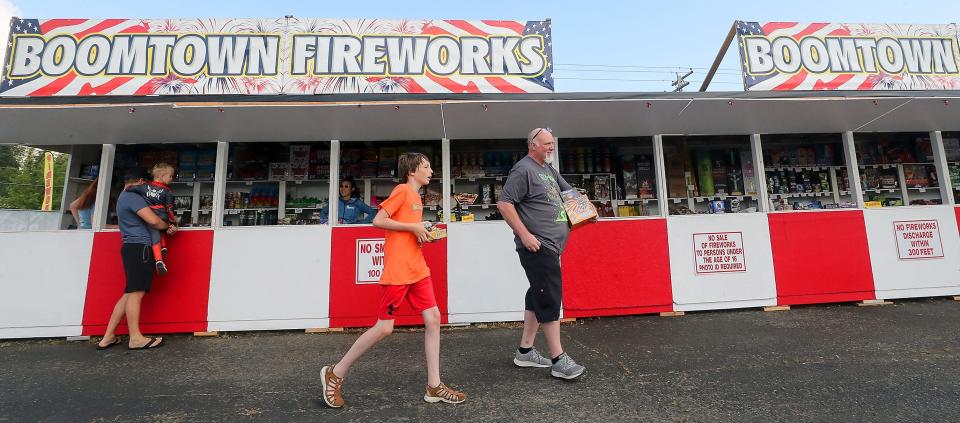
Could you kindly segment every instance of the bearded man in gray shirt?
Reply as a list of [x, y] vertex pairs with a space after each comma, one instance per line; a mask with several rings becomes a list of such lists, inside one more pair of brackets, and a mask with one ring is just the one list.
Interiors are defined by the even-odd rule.
[[[514, 356], [514, 365], [521, 367], [550, 367], [552, 376], [565, 379], [573, 379], [583, 374], [586, 368], [578, 364], [561, 347], [559, 319], [562, 295], [560, 258], [570, 231], [567, 217], [563, 207], [560, 192], [572, 188], [552, 165], [557, 142], [549, 128], [534, 128], [527, 136], [528, 154], [514, 165], [503, 187], [497, 205], [500, 212], [515, 234], [516, 249], [530, 285], [525, 298], [524, 327], [519, 347]], [[533, 347], [538, 328], [543, 328], [551, 359], [543, 356]]]

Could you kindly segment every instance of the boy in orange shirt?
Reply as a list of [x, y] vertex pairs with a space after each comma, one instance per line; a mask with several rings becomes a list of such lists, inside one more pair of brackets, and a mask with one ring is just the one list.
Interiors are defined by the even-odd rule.
[[321, 369], [324, 401], [329, 407], [338, 408], [343, 406], [342, 391], [343, 379], [351, 367], [365, 352], [392, 333], [394, 322], [394, 314], [405, 298], [415, 310], [422, 313], [425, 325], [425, 351], [427, 366], [427, 387], [423, 398], [427, 402], [463, 403], [467, 395], [443, 384], [440, 379], [439, 368], [440, 334], [440, 314], [434, 294], [430, 271], [425, 262], [421, 249], [421, 244], [430, 240], [422, 218], [422, 204], [419, 193], [420, 188], [427, 185], [433, 172], [426, 156], [420, 153], [405, 153], [399, 157], [399, 171], [406, 175], [406, 183], [398, 185], [386, 200], [381, 203], [379, 213], [374, 217], [373, 225], [386, 230], [384, 253], [384, 267], [380, 280], [382, 295], [378, 311], [378, 321], [374, 326], [363, 333], [339, 362]]

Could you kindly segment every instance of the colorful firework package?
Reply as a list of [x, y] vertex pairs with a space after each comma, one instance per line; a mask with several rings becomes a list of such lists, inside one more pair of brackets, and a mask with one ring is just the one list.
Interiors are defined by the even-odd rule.
[[592, 222], [598, 218], [598, 214], [597, 210], [587, 196], [574, 189], [561, 192], [561, 198], [563, 202], [563, 206], [568, 218], [568, 221], [571, 227], [575, 227]]

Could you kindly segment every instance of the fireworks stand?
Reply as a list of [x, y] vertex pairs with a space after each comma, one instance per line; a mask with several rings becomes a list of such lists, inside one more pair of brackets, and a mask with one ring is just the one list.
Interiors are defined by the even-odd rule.
[[[521, 320], [527, 281], [518, 259], [511, 230], [495, 207], [510, 168], [527, 153], [526, 136], [534, 127], [550, 128], [558, 143], [552, 166], [572, 185], [585, 191], [601, 215], [598, 222], [573, 230], [562, 258], [564, 317], [624, 315], [960, 295], [960, 206], [960, 92], [954, 90], [623, 93], [554, 93], [533, 90], [542, 74], [514, 78], [427, 75], [388, 81], [372, 76], [337, 81], [361, 92], [317, 95], [309, 77], [292, 77], [275, 92], [238, 93], [226, 85], [193, 83], [203, 93], [144, 95], [126, 85], [152, 81], [147, 77], [111, 82], [128, 94], [90, 95], [102, 80], [61, 81], [70, 95], [0, 95], [0, 140], [70, 153], [65, 205], [95, 178], [99, 179], [92, 230], [72, 230], [66, 214], [59, 230], [0, 233], [0, 338], [100, 335], [123, 285], [114, 207], [125, 174], [165, 162], [178, 169], [172, 184], [181, 231], [170, 238], [169, 274], [158, 277], [142, 308], [143, 332], [156, 333], [357, 327], [374, 323], [385, 232], [368, 224], [340, 224], [339, 182], [349, 176], [356, 182], [360, 200], [375, 209], [406, 176], [397, 172], [397, 157], [406, 152], [424, 152], [434, 169], [432, 180], [421, 192], [424, 219], [441, 224], [448, 237], [423, 245], [444, 324]], [[475, 27], [522, 33], [541, 29], [507, 21], [477, 21]], [[434, 34], [458, 30], [460, 21], [438, 21], [421, 29]], [[399, 311], [399, 324], [420, 324], [421, 318], [405, 307]], [[12, 90], [40, 83], [24, 76]], [[385, 92], [390, 83], [402, 84], [403, 92]], [[161, 78], [144, 87], [172, 86]], [[296, 63], [283, 62], [279, 69], [297, 70]]]

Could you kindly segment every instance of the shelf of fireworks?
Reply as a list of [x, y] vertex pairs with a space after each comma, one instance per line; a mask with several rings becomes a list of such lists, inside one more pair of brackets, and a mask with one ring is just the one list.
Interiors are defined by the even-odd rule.
[[[380, 203], [387, 198], [398, 184], [405, 183], [407, 175], [401, 175], [398, 169], [398, 160], [403, 153], [421, 153], [428, 159], [433, 173], [428, 186], [421, 187], [420, 192], [424, 220], [438, 222], [441, 217], [442, 179], [441, 140], [436, 140], [414, 141], [340, 142], [340, 150], [338, 192], [342, 199], [338, 205], [340, 217], [338, 224], [360, 224], [371, 223]], [[364, 214], [362, 210], [372, 210]]]
[[511, 139], [509, 140], [452, 140], [450, 146], [450, 183], [451, 201], [450, 221], [459, 222], [503, 220], [495, 204], [501, 195], [502, 188], [513, 165], [528, 153], [523, 139]]
[[770, 202], [769, 210], [774, 211], [856, 208], [857, 204], [849, 182], [848, 168], [845, 163], [842, 135], [838, 134], [804, 134], [774, 135], [762, 135], [762, 145], [764, 169], [764, 181]]
[[864, 199], [864, 206], [870, 208], [927, 205], [938, 205], [943, 203], [938, 170], [928, 133], [856, 133], [854, 137], [854, 141]]
[[671, 215], [741, 213], [757, 212], [759, 207], [759, 181], [749, 137], [745, 136], [663, 136], [663, 146], [668, 195], [668, 210]]
[[227, 162], [223, 209], [223, 226], [300, 225], [321, 224], [323, 212], [326, 208], [329, 195], [330, 155], [330, 142], [294, 143], [275, 142], [271, 143], [242, 143], [230, 144]]
[[[110, 193], [110, 203], [107, 213], [107, 225], [117, 225], [117, 218], [115, 208], [117, 198], [124, 185], [124, 179], [132, 175], [142, 176], [148, 183], [164, 186], [172, 193], [174, 202], [173, 211], [176, 223], [180, 228], [201, 227], [210, 227], [212, 223], [212, 210], [215, 182], [214, 178], [217, 156], [216, 145], [212, 143], [184, 143], [182, 144], [121, 144], [116, 147]], [[161, 168], [168, 165], [173, 173], [169, 180], [164, 179]]]
[[574, 187], [583, 190], [595, 205], [601, 218], [648, 216], [659, 216], [657, 204], [657, 185], [655, 167], [656, 159], [654, 153], [652, 137], [628, 137], [626, 138], [570, 138], [561, 140], [559, 150], [561, 175]]

